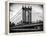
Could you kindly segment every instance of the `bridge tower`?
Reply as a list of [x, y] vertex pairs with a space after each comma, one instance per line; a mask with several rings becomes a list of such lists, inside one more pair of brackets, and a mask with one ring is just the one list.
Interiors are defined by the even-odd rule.
[[28, 7], [24, 6], [26, 7], [22, 6], [22, 13], [23, 23], [30, 24], [31, 24], [31, 11], [32, 9], [29, 5]]

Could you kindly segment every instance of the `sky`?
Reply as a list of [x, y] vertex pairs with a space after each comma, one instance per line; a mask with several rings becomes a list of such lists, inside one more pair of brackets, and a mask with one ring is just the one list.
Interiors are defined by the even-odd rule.
[[[23, 3], [23, 5], [21, 4], [14, 4], [10, 6], [10, 11], [11, 9], [10, 14], [10, 21], [13, 22], [17, 23], [18, 22], [22, 20], [22, 6], [25, 6]], [[38, 20], [43, 20], [43, 8], [39, 5], [26, 5], [27, 8], [28, 6], [31, 7], [32, 7], [32, 12], [31, 10], [32, 14], [30, 15], [32, 15], [31, 19], [32, 17], [32, 22], [36, 22]], [[20, 13], [17, 17], [16, 18], [16, 14], [17, 14]], [[18, 13], [18, 11], [19, 11], [19, 12]]]

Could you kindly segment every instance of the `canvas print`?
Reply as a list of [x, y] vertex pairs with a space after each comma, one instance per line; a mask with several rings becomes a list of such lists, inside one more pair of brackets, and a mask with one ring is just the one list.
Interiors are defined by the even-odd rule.
[[43, 9], [43, 4], [35, 4], [23, 3], [9, 3], [9, 11], [10, 15], [9, 13], [10, 18], [8, 19], [10, 19], [9, 22], [9, 31], [10, 33], [23, 32], [34, 32], [43, 31], [43, 18], [44, 20], [43, 14], [44, 10]]

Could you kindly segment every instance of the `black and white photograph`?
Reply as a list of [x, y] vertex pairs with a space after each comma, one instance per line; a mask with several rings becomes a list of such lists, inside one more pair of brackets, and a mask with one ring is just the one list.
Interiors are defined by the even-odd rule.
[[44, 15], [44, 11], [43, 4], [37, 4], [25, 3], [9, 3], [9, 31], [10, 33], [23, 32], [39, 32], [44, 31], [43, 27]]

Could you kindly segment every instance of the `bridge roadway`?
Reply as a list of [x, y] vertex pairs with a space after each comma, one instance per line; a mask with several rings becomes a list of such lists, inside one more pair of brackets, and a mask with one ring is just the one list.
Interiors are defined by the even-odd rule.
[[10, 31], [13, 32], [23, 32], [34, 31], [43, 31], [43, 23], [39, 23], [41, 24], [26, 24], [20, 25], [22, 24], [17, 25], [14, 27], [10, 27]]

